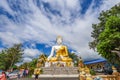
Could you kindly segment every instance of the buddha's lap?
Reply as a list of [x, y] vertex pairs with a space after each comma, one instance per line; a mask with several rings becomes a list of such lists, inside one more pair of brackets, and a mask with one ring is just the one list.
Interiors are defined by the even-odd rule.
[[[70, 61], [71, 63], [72, 59], [68, 57], [65, 57], [60, 60], [64, 62]], [[52, 61], [58, 61], [57, 57], [53, 57], [49, 60]]]

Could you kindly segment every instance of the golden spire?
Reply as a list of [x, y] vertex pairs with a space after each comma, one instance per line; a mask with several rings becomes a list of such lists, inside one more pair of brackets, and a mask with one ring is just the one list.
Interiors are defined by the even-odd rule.
[[58, 34], [57, 39], [61, 38], [62, 40], [62, 36], [59, 35]]

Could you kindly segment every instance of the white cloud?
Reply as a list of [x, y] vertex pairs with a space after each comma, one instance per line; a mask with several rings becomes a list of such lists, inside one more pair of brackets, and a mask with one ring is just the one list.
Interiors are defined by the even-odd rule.
[[32, 59], [27, 57], [26, 56], [23, 60], [23, 62], [28, 62], [32, 61]]
[[24, 56], [33, 58], [37, 56], [35, 55], [40, 55], [41, 53], [38, 49], [28, 48], [27, 47], [24, 51]]
[[[2, 41], [4, 41], [3, 44], [4, 45], [9, 45], [7, 44], [12, 45], [16, 43], [21, 43], [19, 39], [16, 37], [14, 33], [8, 32], [2, 32], [0, 35]], [[7, 37], [6, 38], [6, 36], [7, 36]]]
[[7, 2], [7, 0], [2, 0], [4, 1], [0, 1], [0, 7], [4, 8], [5, 10], [11, 14], [14, 13], [13, 11], [9, 6]]
[[[13, 5], [12, 1], [11, 3], [7, 3], [6, 0], [5, 1], [3, 0], [1, 5], [6, 11], [16, 17], [17, 15], [17, 19], [15, 18], [15, 20], [20, 19], [19, 20], [18, 22], [15, 22], [8, 18], [7, 17], [6, 15], [0, 15], [0, 25], [4, 27], [0, 28], [0, 39], [5, 46], [12, 45], [12, 44], [21, 42], [22, 43], [26, 41], [34, 41], [37, 43], [42, 43], [50, 45], [56, 44], [50, 41], [55, 41], [56, 36], [59, 35], [63, 36], [64, 42], [64, 44], [77, 51], [84, 59], [90, 58], [97, 58], [101, 57], [97, 55], [94, 51], [89, 49], [88, 42], [92, 41], [91, 40], [91, 37], [90, 37], [92, 29], [91, 27], [93, 22], [94, 23], [98, 22], [97, 18], [99, 14], [102, 10], [106, 10], [109, 9], [117, 3], [120, 1], [118, 0], [113, 0], [115, 1], [109, 0], [103, 0], [103, 4], [101, 4], [99, 8], [97, 8], [93, 9], [92, 7], [94, 4], [94, 0], [91, 5], [88, 9], [85, 14], [80, 14], [81, 9], [81, 5], [80, 4], [82, 0], [70, 0], [72, 1], [66, 0], [41, 0], [41, 1], [49, 3], [52, 9], [57, 11], [60, 12], [61, 15], [62, 16], [53, 14], [47, 7], [46, 9], [42, 6], [40, 6], [40, 8], [33, 3], [32, 1], [28, 1], [26, 5], [26, 1], [19, 1], [22, 3], [18, 5], [20, 5], [21, 9], [30, 11], [30, 13], [24, 14], [19, 12], [15, 12], [7, 5], [9, 4]], [[32, 48], [35, 47], [34, 45], [34, 43], [31, 48], [26, 48], [24, 52], [25, 52], [24, 56], [26, 56], [29, 62], [30, 60], [27, 56], [35, 57], [36, 55], [40, 54], [40, 51], [36, 49]], [[74, 15], [76, 17], [74, 17], [70, 15]], [[42, 3], [39, 4], [43, 5]], [[49, 15], [50, 19], [48, 17]]]
[[4, 48], [0, 48], [0, 53], [3, 49]]
[[38, 58], [38, 56], [43, 52], [41, 52], [37, 49], [35, 48], [34, 44], [31, 44], [31, 48], [26, 48], [24, 49], [23, 62], [28, 62], [32, 61], [33, 58]]
[[[61, 8], [61, 10], [67, 8], [71, 9], [75, 9], [76, 7], [81, 8], [79, 5], [80, 4], [80, 0], [69, 0], [71, 1], [67, 0], [42, 0], [43, 2], [47, 2], [51, 4], [52, 8], [57, 8]], [[58, 7], [56, 7], [56, 6], [57, 6]]]
[[100, 9], [103, 10], [107, 10], [114, 6], [115, 5], [119, 3], [120, 5], [120, 0], [103, 0], [103, 6], [102, 4]]

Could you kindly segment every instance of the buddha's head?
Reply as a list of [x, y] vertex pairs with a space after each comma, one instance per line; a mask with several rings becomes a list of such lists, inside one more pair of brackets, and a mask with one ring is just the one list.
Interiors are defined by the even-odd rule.
[[56, 41], [58, 45], [62, 44], [62, 36], [57, 36], [57, 37]]

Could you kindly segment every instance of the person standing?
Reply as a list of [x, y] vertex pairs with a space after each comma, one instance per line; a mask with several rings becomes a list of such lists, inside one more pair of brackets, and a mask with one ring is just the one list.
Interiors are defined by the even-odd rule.
[[6, 77], [6, 76], [5, 72], [2, 72], [2, 77], [1, 75], [0, 80], [7, 80]]
[[38, 80], [38, 77], [40, 73], [40, 69], [38, 68], [34, 70], [36, 71], [34, 72], [35, 76], [35, 80]]
[[26, 70], [24, 68], [23, 73], [23, 77], [26, 77]]
[[22, 74], [20, 70], [19, 69], [18, 75], [18, 79], [20, 79]]
[[26, 69], [26, 76], [28, 76], [29, 71], [30, 70]]

